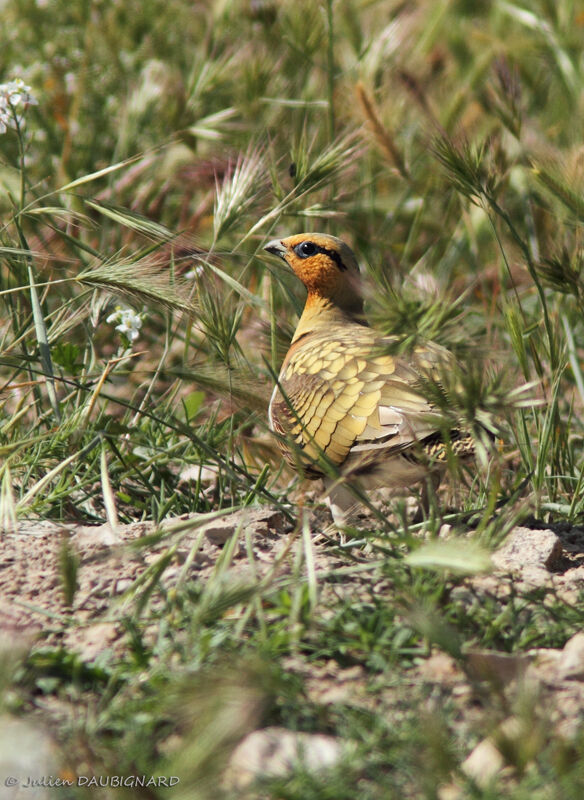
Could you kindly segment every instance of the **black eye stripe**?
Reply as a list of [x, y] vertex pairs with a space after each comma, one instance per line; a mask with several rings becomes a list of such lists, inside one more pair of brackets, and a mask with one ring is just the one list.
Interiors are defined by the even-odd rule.
[[325, 248], [317, 247], [318, 251], [326, 255], [334, 261], [339, 269], [339, 270], [344, 271], [347, 269], [343, 262], [339, 252], [334, 250], [330, 250]]
[[319, 246], [312, 242], [308, 243], [314, 247], [314, 251], [308, 255], [304, 254], [301, 249], [304, 242], [302, 242], [293, 249], [300, 258], [307, 258], [317, 254], [318, 253], [324, 254], [334, 261], [340, 271], [345, 271], [347, 268], [343, 262], [340, 254], [338, 251]]

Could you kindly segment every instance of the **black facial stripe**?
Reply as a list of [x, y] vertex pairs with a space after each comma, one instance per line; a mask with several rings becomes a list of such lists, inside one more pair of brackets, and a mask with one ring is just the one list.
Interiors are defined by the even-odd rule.
[[339, 270], [344, 271], [347, 269], [343, 262], [339, 252], [337, 251], [328, 249], [317, 245], [317, 251], [321, 253], [326, 255], [334, 261], [339, 269]]
[[[316, 244], [316, 243], [310, 240], [305, 240], [294, 247], [293, 249], [297, 256], [302, 259], [311, 258], [320, 253], [325, 255], [335, 262], [340, 271], [345, 271], [347, 268], [343, 262], [339, 252]], [[304, 252], [307, 247], [311, 252]]]

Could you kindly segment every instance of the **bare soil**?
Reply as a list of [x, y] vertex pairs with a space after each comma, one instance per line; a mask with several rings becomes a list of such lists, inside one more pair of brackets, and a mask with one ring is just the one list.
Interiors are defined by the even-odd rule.
[[[194, 515], [165, 523], [163, 537], [140, 547], [140, 540], [156, 531], [152, 523], [123, 524], [114, 532], [106, 525], [93, 527], [37, 521], [24, 522], [0, 538], [0, 636], [14, 648], [19, 643], [26, 648], [37, 641], [64, 645], [89, 663], [109, 650], [113, 657], [122, 651], [124, 632], [119, 622], [126, 604], [132, 601], [136, 581], [168, 551], [169, 542], [176, 546], [161, 579], [166, 588], [184, 579], [206, 582], [234, 533], [239, 535], [229, 567], [231, 577], [249, 581], [290, 572], [299, 538], [278, 510], [264, 507], [248, 509], [214, 520]], [[479, 700], [485, 686], [507, 702], [510, 710], [519, 694], [528, 690], [559, 736], [571, 739], [584, 719], [584, 634], [577, 634], [560, 649], [535, 649], [515, 655], [491, 651], [468, 651], [462, 663], [437, 650], [406, 672], [398, 690], [389, 685], [373, 699], [371, 679], [360, 665], [343, 669], [333, 661], [309, 669], [300, 659], [288, 658], [286, 667], [303, 675], [308, 697], [319, 704], [385, 705], [389, 714], [398, 709], [405, 683], [430, 686], [431, 703], [454, 702], [463, 725], [469, 725], [486, 710]], [[584, 530], [566, 525], [552, 528], [533, 525], [515, 529], [494, 558], [494, 571], [467, 579], [453, 590], [453, 601], [471, 604], [482, 596], [496, 599], [503, 607], [509, 594], [541, 588], [552, 598], [575, 606], [584, 593]], [[376, 579], [375, 592], [391, 591], [384, 581], [368, 571], [347, 576], [341, 587], [319, 580], [324, 609], [340, 592], [357, 596]], [[492, 740], [484, 740], [470, 755], [467, 768], [478, 781], [501, 767], [495, 731]], [[347, 564], [347, 557], [324, 537], [313, 537], [314, 570], [320, 578]], [[64, 557], [77, 561], [76, 589], [71, 605], [67, 605], [62, 577]], [[505, 736], [524, 736], [528, 733], [509, 724]], [[356, 555], [366, 564], [369, 555], [365, 549]]]

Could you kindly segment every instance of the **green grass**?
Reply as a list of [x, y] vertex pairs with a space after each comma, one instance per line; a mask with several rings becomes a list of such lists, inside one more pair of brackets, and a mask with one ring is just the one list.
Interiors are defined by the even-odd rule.
[[[536, 748], [507, 755], [515, 778], [492, 789], [475, 787], [459, 770], [471, 746], [491, 731], [488, 720], [461, 723], [449, 698], [430, 703], [428, 687], [408, 685], [408, 670], [437, 646], [464, 664], [464, 650], [479, 646], [513, 654], [534, 647], [560, 647], [582, 624], [576, 609], [544, 590], [462, 604], [456, 599], [462, 576], [408, 563], [423, 538], [397, 503], [395, 518], [376, 517], [374, 528], [339, 554], [340, 562], [316, 581], [309, 532], [288, 499], [291, 480], [267, 431], [267, 400], [303, 301], [299, 285], [262, 255], [269, 236], [324, 229], [352, 243], [366, 275], [367, 313], [380, 329], [402, 336], [404, 348], [427, 336], [445, 345], [473, 367], [441, 387], [427, 386], [436, 402], [477, 430], [490, 425], [503, 438], [502, 454], [459, 485], [451, 521], [462, 531], [470, 518], [483, 549], [499, 543], [514, 523], [532, 515], [545, 522], [584, 522], [582, 187], [583, 16], [576, 2], [422, 2], [415, 6], [384, 2], [80, 3], [7, 1], [0, 30], [0, 82], [21, 76], [37, 99], [0, 138], [0, 526], [8, 533], [20, 518], [116, 524], [257, 504], [278, 505], [296, 528], [287, 555], [289, 571], [254, 580], [254, 555], [248, 541], [251, 579], [230, 585], [228, 571], [236, 544], [228, 545], [208, 581], [184, 580], [170, 591], [162, 580], [184, 530], [177, 530], [157, 564], [111, 612], [124, 628], [123, 655], [86, 664], [75, 652], [41, 641], [6, 670], [4, 707], [49, 724], [68, 768], [100, 774], [181, 774], [174, 797], [214, 797], [229, 753], [245, 733], [265, 724], [339, 735], [352, 744], [351, 756], [325, 777], [299, 769], [290, 779], [267, 782], [256, 795], [276, 798], [437, 797], [437, 786], [458, 777], [465, 797], [572, 798], [582, 793], [583, 736], [567, 745], [542, 732]], [[306, 675], [330, 659], [341, 666], [362, 665], [371, 704], [318, 705], [306, 690]], [[77, 555], [64, 544], [61, 554], [62, 589], [70, 605], [77, 594]], [[133, 309], [143, 322], [135, 342], [106, 320], [119, 307]], [[179, 480], [186, 466], [217, 470], [217, 491]], [[504, 719], [495, 691], [483, 706]], [[424, 536], [436, 536], [441, 522], [434, 514]], [[71, 788], [62, 798], [88, 796]]]

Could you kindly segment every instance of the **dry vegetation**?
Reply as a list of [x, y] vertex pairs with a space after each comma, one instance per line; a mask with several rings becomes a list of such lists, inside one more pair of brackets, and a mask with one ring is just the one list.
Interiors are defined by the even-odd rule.
[[[16, 776], [59, 775], [61, 798], [263, 797], [296, 800], [389, 797], [572, 800], [584, 793], [582, 598], [584, 492], [583, 427], [584, 278], [582, 274], [584, 65], [581, 44], [584, 15], [576, 2], [444, 2], [180, 2], [119, 3], [5, 0], [0, 11], [0, 542], [2, 749]], [[454, 350], [465, 369], [431, 391], [437, 404], [478, 431], [485, 423], [499, 431], [500, 448], [468, 471], [455, 464], [427, 520], [413, 526], [407, 497], [376, 498], [342, 548], [330, 527], [318, 487], [304, 488], [282, 465], [266, 424], [267, 398], [303, 301], [299, 285], [262, 255], [268, 236], [320, 229], [344, 237], [358, 253], [365, 277], [369, 319], [410, 346], [429, 337]], [[78, 786], [76, 776], [179, 776], [174, 788]], [[263, 752], [280, 748], [290, 768], [280, 775]]]

